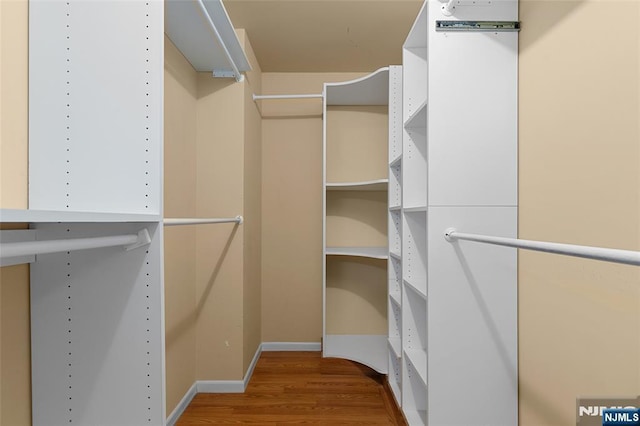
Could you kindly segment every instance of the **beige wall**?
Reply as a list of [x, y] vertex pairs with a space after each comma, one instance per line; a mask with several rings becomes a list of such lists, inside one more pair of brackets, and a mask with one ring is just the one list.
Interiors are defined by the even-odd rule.
[[351, 182], [388, 178], [388, 106], [327, 106], [327, 157], [326, 164], [327, 182]]
[[[263, 192], [262, 213], [263, 234], [262, 247], [262, 340], [268, 342], [320, 342], [322, 334], [322, 102], [318, 99], [281, 101], [261, 101], [263, 124], [262, 188]], [[362, 73], [263, 73], [262, 84], [262, 94], [309, 93], [322, 93], [324, 82], [349, 80], [362, 76]]]
[[27, 186], [28, 124], [27, 120], [28, 114], [28, 1], [24, 0], [0, 1], [0, 89], [1, 94], [0, 107], [0, 206], [4, 208], [27, 208]]
[[[0, 1], [0, 208], [27, 208], [27, 197], [28, 77], [28, 2], [24, 1]], [[29, 265], [18, 265], [0, 268], [0, 425], [22, 426], [31, 424], [29, 284]], [[20, 228], [25, 226], [3, 225], [1, 229]]]
[[[521, 238], [563, 242], [635, 250], [640, 249], [640, 38], [640, 1], [543, 1], [525, 0], [520, 2], [520, 90], [519, 97], [520, 190], [519, 233]], [[575, 398], [582, 396], [632, 396], [640, 394], [640, 268], [521, 251], [519, 261], [520, 420], [523, 426], [575, 425]]]
[[[164, 217], [196, 217], [196, 130], [197, 73], [165, 35], [164, 115]], [[196, 354], [195, 323], [196, 307], [195, 290], [196, 228], [192, 226], [164, 228], [165, 283], [166, 377], [166, 399], [167, 415], [171, 412], [196, 380], [195, 358]]]

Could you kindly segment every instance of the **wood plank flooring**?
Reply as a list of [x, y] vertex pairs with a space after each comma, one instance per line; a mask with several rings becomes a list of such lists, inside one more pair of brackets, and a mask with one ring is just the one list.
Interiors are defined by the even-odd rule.
[[176, 424], [182, 426], [222, 424], [275, 425], [310, 424], [323, 425], [407, 425], [395, 403], [388, 387], [384, 383], [384, 376], [360, 364], [342, 359], [322, 358], [320, 352], [262, 352], [245, 393], [241, 394], [197, 394]]

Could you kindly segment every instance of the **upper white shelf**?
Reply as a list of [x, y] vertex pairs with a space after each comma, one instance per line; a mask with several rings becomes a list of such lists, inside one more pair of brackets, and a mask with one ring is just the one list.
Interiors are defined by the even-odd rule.
[[403, 47], [407, 49], [416, 48], [423, 48], [427, 47], [427, 32], [428, 28], [427, 15], [427, 8], [428, 2], [425, 1], [404, 43]]
[[388, 252], [387, 247], [326, 247], [326, 255], [354, 256], [359, 257], [364, 257], [380, 259], [388, 259]]
[[326, 105], [388, 105], [389, 101], [389, 67], [383, 67], [364, 77], [354, 80], [336, 83], [325, 83], [325, 95]]
[[240, 74], [236, 75], [236, 70], [242, 72], [251, 70], [249, 62], [244, 52], [228, 15], [221, 0], [167, 0], [165, 4], [165, 30], [166, 34], [196, 70], [203, 72], [213, 72], [215, 76], [228, 77], [236, 76], [239, 80]]
[[156, 222], [161, 219], [159, 215], [128, 213], [78, 212], [80, 211], [62, 211], [40, 210], [18, 209], [0, 209], [0, 223], [52, 223], [63, 222], [78, 223], [83, 222], [87, 223], [110, 222]]
[[326, 191], [386, 191], [388, 188], [388, 179], [379, 179], [370, 181], [352, 182], [326, 183]]

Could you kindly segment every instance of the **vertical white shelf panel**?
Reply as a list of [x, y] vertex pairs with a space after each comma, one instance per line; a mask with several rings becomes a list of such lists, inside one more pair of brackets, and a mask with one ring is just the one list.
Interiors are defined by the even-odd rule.
[[29, 11], [29, 205], [31, 209], [126, 213], [160, 214], [162, 202], [162, 159], [164, 4], [153, 1], [132, 1], [110, 2], [73, 0], [67, 1], [31, 0]]
[[100, 424], [123, 425], [164, 424], [164, 354], [163, 303], [161, 244], [162, 227], [156, 223], [138, 224], [37, 224], [33, 225], [40, 239], [80, 238], [135, 233], [143, 228], [149, 229], [152, 239], [151, 245], [129, 251], [117, 247], [38, 255], [37, 261], [31, 264], [32, 408], [34, 425], [56, 425], [69, 424], [92, 425]]
[[517, 342], [517, 251], [509, 248], [459, 241], [451, 245], [442, 236], [445, 228], [453, 226], [466, 232], [517, 238], [517, 207], [431, 207], [429, 214], [429, 295], [428, 300], [429, 322], [428, 336], [429, 364], [429, 395], [430, 421], [434, 424], [446, 424], [454, 410], [460, 424], [481, 424], [504, 425], [517, 424], [518, 391]]

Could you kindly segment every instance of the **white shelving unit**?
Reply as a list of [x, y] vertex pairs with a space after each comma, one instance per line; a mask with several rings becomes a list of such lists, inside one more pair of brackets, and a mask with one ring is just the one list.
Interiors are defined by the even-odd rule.
[[[163, 93], [165, 16], [175, 41], [193, 64], [204, 63], [203, 67], [219, 75], [249, 68], [238, 40], [220, 1], [168, 1], [166, 17], [164, 2], [142, 1], [99, 2], [31, 0], [29, 6], [29, 210], [1, 209], [0, 223], [29, 223], [30, 230], [1, 231], [3, 244], [15, 253], [28, 247], [41, 254], [8, 257], [8, 264], [30, 263], [32, 418], [33, 425], [73, 424], [78, 425], [165, 425], [165, 349], [163, 269]], [[194, 22], [190, 16], [202, 6], [217, 15], [213, 27], [200, 16]], [[219, 65], [220, 58], [234, 58], [234, 65]], [[57, 251], [72, 244], [73, 249]]]
[[[386, 324], [388, 316], [386, 310], [388, 299], [387, 281], [387, 259], [400, 257], [400, 239], [396, 235], [391, 252], [389, 249], [386, 224], [388, 205], [388, 193], [398, 194], [398, 181], [389, 181], [386, 168], [389, 156], [387, 134], [371, 134], [371, 127], [378, 128], [383, 120], [385, 128], [395, 112], [395, 102], [399, 102], [399, 94], [392, 90], [392, 81], [400, 74], [400, 66], [381, 69], [363, 78], [346, 82], [324, 84], [324, 180], [323, 219], [324, 239], [323, 262], [324, 287], [323, 356], [341, 357], [362, 363], [386, 374], [389, 362], [389, 342]], [[383, 167], [369, 164], [371, 156], [350, 155], [366, 147]], [[340, 295], [345, 293], [362, 292], [358, 302]], [[399, 224], [401, 204], [397, 197], [394, 213]], [[399, 328], [395, 347], [399, 355], [401, 350]], [[339, 233], [332, 228], [342, 226]], [[342, 256], [341, 261], [336, 263], [337, 256]], [[369, 258], [365, 262], [358, 258]]]
[[[448, 244], [442, 237], [445, 228], [454, 227], [485, 234], [511, 236], [516, 234], [517, 202], [517, 32], [436, 31], [436, 21], [516, 21], [518, 13], [517, 0], [487, 3], [457, 2], [452, 15], [444, 15], [442, 2], [426, 0], [403, 46], [403, 152], [394, 154], [402, 160], [391, 165], [390, 189], [400, 184], [402, 189], [401, 214], [401, 262], [390, 259], [390, 269], [402, 266], [402, 274], [390, 273], [390, 306], [397, 306], [394, 298], [401, 293], [401, 394], [402, 408], [409, 425], [450, 424], [455, 414], [455, 423], [504, 425], [517, 424], [517, 287], [515, 254], [503, 250], [472, 247], [462, 243]], [[390, 371], [398, 371], [394, 358], [390, 356]], [[390, 340], [396, 336], [390, 321]], [[395, 178], [398, 163], [401, 177]], [[397, 220], [393, 210], [389, 220]]]

